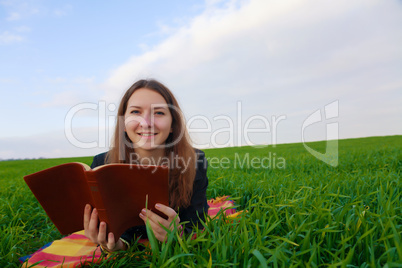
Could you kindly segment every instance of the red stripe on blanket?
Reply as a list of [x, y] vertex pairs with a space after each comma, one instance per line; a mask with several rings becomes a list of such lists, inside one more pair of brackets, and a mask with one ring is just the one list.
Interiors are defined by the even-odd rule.
[[34, 267], [42, 267], [60, 267], [64, 267], [68, 268], [73, 267], [79, 267], [85, 263], [91, 263], [92, 261], [97, 262], [101, 256], [101, 252], [99, 248], [96, 248], [92, 255], [71, 257], [52, 254], [43, 252], [44, 251], [38, 252], [32, 256], [29, 260], [29, 266], [37, 262], [41, 263]]

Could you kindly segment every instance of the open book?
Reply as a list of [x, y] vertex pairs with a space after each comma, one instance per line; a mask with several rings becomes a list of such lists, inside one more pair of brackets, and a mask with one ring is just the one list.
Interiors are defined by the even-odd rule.
[[169, 171], [167, 166], [146, 166], [127, 164], [109, 164], [97, 167], [92, 170], [88, 165], [81, 163], [67, 163], [43, 170], [23, 178], [47, 214], [61, 234], [69, 234], [83, 229], [83, 218], [85, 205], [89, 204], [97, 209], [100, 221], [107, 222], [107, 232], [112, 232], [118, 239], [128, 228], [139, 225], [144, 225], [143, 221], [139, 216], [141, 209], [145, 208], [146, 202], [149, 209], [161, 215], [155, 208], [156, 202], [169, 206]]

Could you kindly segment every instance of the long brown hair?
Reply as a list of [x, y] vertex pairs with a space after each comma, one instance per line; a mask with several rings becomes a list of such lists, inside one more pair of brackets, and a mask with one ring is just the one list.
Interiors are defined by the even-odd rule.
[[171, 91], [161, 83], [152, 79], [150, 80], [140, 80], [134, 83], [126, 92], [122, 98], [118, 110], [116, 126], [112, 142], [112, 146], [106, 157], [106, 163], [130, 163], [130, 157], [134, 152], [134, 148], [124, 129], [124, 116], [126, 112], [128, 102], [133, 93], [137, 90], [143, 88], [149, 89], [157, 92], [163, 97], [168, 105], [172, 118], [172, 131], [169, 135], [165, 143], [165, 156], [169, 158], [170, 173], [169, 180], [169, 192], [170, 206], [176, 209], [179, 207], [189, 207], [192, 195], [192, 191], [194, 179], [196, 171], [195, 168], [196, 158], [195, 150], [191, 145], [188, 133], [185, 125], [185, 121], [177, 101]]

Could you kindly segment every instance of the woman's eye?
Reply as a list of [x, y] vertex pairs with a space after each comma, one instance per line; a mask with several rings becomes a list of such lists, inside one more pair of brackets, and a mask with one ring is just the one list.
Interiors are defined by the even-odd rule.
[[138, 114], [141, 113], [137, 110], [133, 110], [129, 113], [134, 114]]
[[156, 115], [164, 115], [166, 113], [159, 111], [155, 112]]

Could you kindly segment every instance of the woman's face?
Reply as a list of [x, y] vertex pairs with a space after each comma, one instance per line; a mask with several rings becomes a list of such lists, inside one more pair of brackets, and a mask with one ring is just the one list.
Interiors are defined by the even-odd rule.
[[136, 152], [143, 150], [149, 151], [158, 150], [164, 150], [164, 145], [169, 135], [172, 131], [172, 117], [165, 99], [157, 92], [146, 88], [142, 88], [135, 91], [131, 96], [127, 104], [127, 108], [125, 114], [125, 130], [128, 136], [133, 143]]

